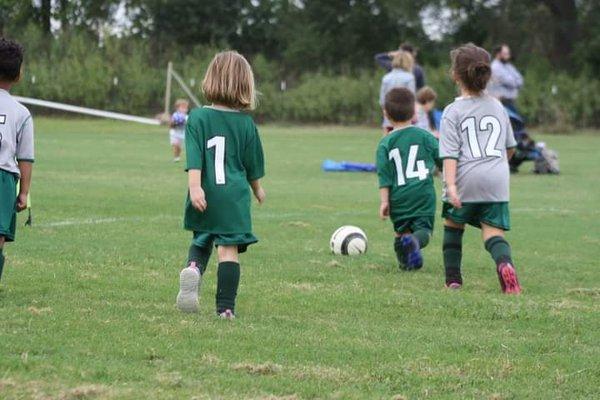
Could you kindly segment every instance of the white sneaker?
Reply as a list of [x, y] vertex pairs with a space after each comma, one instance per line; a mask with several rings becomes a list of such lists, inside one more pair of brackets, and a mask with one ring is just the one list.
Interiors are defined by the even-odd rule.
[[183, 312], [194, 313], [198, 311], [198, 306], [199, 288], [201, 284], [201, 274], [195, 264], [191, 264], [180, 272], [180, 289], [177, 297], [176, 304], [178, 309]]
[[174, 163], [176, 163], [180, 162], [181, 158], [179, 157], [175, 157], [173, 160]]

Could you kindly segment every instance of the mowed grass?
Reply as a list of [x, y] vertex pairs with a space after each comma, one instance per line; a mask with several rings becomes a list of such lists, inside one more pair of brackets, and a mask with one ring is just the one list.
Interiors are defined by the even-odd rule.
[[[438, 218], [433, 241], [425, 251], [426, 267], [417, 273], [399, 272], [393, 252], [391, 224], [377, 219], [378, 195], [375, 174], [321, 173], [320, 162], [326, 158], [371, 162], [380, 133], [375, 128], [266, 126], [261, 129], [267, 162], [267, 204], [254, 208], [254, 228], [261, 241], [242, 256], [242, 278], [238, 301], [238, 319], [231, 323], [214, 317], [215, 259], [211, 261], [204, 283], [199, 315], [182, 315], [174, 307], [179, 271], [185, 261], [191, 234], [181, 229], [186, 179], [182, 164], [172, 164], [165, 129], [110, 121], [38, 118], [33, 194], [34, 226], [22, 227], [24, 216], [20, 216], [17, 243], [6, 245], [7, 263], [0, 289], [0, 399], [309, 399], [313, 398], [360, 399], [598, 399], [600, 379], [600, 181], [600, 135], [538, 136], [561, 153], [561, 176], [534, 176], [526, 171], [512, 178], [512, 230], [508, 235], [525, 292], [517, 298], [500, 294], [494, 266], [475, 229], [469, 229], [464, 239], [464, 289], [456, 293], [444, 289], [441, 246], [442, 228]], [[336, 257], [329, 253], [329, 236], [339, 225], [356, 224], [368, 232], [369, 254], [356, 258]]]

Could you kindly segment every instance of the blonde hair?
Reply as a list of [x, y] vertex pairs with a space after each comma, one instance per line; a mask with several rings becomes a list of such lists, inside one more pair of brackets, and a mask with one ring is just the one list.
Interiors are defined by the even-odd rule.
[[407, 51], [401, 50], [397, 51], [392, 60], [392, 68], [400, 68], [408, 72], [412, 72], [414, 64], [414, 59], [412, 55]]
[[236, 51], [227, 51], [216, 54], [209, 65], [202, 84], [202, 90], [206, 99], [210, 102], [230, 107], [234, 109], [249, 110], [254, 109], [256, 104], [256, 97], [254, 77], [251, 67], [247, 60]]
[[177, 99], [174, 104], [175, 109], [176, 109], [183, 105], [187, 105], [189, 108], [189, 101], [185, 99], [181, 98], [179, 99]]

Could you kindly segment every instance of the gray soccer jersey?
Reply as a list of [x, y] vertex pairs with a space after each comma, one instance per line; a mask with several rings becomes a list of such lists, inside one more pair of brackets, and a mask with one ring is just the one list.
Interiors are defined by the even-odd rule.
[[19, 175], [18, 161], [29, 161], [33, 162], [34, 157], [33, 123], [30, 112], [22, 105], [15, 100], [7, 91], [0, 89], [0, 169]]
[[[446, 107], [443, 113], [440, 130], [440, 158], [453, 158], [458, 160], [456, 181], [459, 197], [462, 202], [509, 202], [509, 168], [506, 149], [517, 146], [507, 112], [499, 101], [488, 95], [483, 95], [478, 97], [470, 97], [458, 98], [451, 104]], [[446, 190], [444, 186], [443, 199], [446, 200]]]

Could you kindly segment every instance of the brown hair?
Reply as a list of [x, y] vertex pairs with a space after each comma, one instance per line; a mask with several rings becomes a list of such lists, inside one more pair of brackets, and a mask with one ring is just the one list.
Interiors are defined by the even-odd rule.
[[387, 93], [385, 97], [384, 109], [389, 119], [395, 122], [405, 122], [410, 120], [414, 117], [415, 111], [415, 96], [409, 89], [403, 88], [394, 88]]
[[491, 77], [490, 54], [485, 50], [473, 44], [469, 43], [451, 51], [450, 55], [452, 63], [452, 74], [467, 90], [476, 94], [480, 93], [486, 88], [487, 84]]
[[436, 100], [437, 98], [437, 94], [432, 88], [428, 86], [425, 86], [418, 90], [416, 94], [416, 99], [418, 103], [423, 105]]
[[400, 68], [408, 72], [412, 72], [414, 64], [414, 59], [412, 55], [407, 51], [402, 50], [398, 50], [394, 56], [392, 60], [392, 68]]
[[254, 77], [252, 70], [247, 60], [236, 51], [227, 51], [216, 54], [210, 63], [202, 84], [202, 90], [206, 99], [210, 102], [241, 110], [254, 109], [256, 102], [256, 97]]

